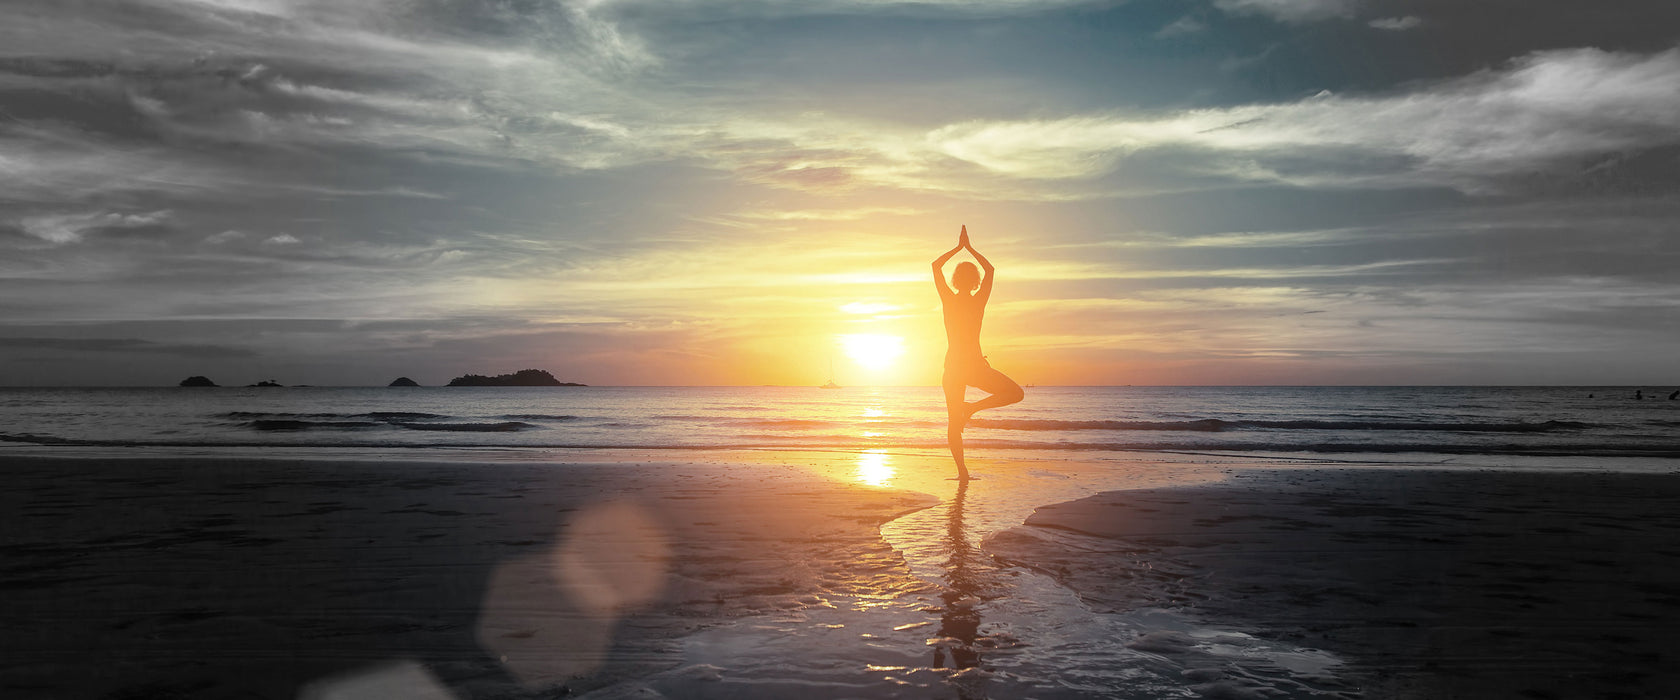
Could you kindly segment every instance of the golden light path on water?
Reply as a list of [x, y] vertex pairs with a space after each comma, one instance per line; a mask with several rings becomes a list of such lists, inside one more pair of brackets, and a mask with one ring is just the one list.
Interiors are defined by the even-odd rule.
[[865, 484], [877, 487], [889, 487], [896, 472], [891, 465], [891, 458], [885, 449], [875, 448], [865, 450], [857, 455], [857, 462], [856, 479]]
[[[869, 448], [858, 453], [855, 477], [858, 482], [875, 487], [883, 488], [890, 487], [896, 472], [892, 464], [892, 457], [888, 450], [883, 448]], [[858, 432], [865, 439], [877, 439], [886, 437], [890, 434], [882, 430], [872, 429], [892, 418], [891, 414], [880, 405], [871, 405], [862, 409], [860, 415], [864, 420], [864, 428]]]
[[[796, 695], [811, 698], [917, 696], [971, 698], [1127, 698], [1192, 697], [1198, 694], [1186, 670], [1208, 668], [1257, 688], [1299, 698], [1330, 697], [1319, 685], [1340, 662], [1327, 653], [1257, 638], [1213, 621], [1154, 607], [1095, 613], [1074, 591], [1045, 574], [994, 559], [983, 545], [991, 535], [1020, 526], [1036, 508], [1111, 490], [1210, 482], [1246, 463], [1236, 458], [1164, 459], [1156, 453], [1076, 459], [1060, 452], [987, 449], [971, 461], [977, 481], [956, 483], [949, 457], [942, 449], [866, 446], [856, 449], [814, 451], [772, 460], [798, 463], [818, 475], [868, 489], [882, 489], [929, 495], [937, 502], [882, 522], [879, 535], [892, 552], [871, 551], [845, 563], [819, 594], [800, 604], [780, 607], [684, 637], [678, 668], [636, 681], [641, 686], [676, 697], [691, 691], [697, 676], [718, 688], [716, 697], [756, 693], [756, 697]], [[844, 414], [879, 421], [902, 410], [879, 397], [861, 398]], [[1162, 638], [1186, 640], [1169, 655], [1133, 646], [1130, 641]]]

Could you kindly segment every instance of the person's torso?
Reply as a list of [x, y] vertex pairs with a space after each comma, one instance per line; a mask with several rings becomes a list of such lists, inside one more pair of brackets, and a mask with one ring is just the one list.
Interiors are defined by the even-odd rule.
[[979, 340], [985, 305], [977, 298], [970, 295], [957, 294], [945, 300], [943, 314], [948, 343], [947, 357], [956, 356], [980, 356], [981, 352]]

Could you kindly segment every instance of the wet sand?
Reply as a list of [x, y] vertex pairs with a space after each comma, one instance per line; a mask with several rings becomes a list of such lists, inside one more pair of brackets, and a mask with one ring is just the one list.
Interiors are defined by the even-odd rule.
[[883, 594], [912, 583], [898, 554], [879, 537], [879, 524], [934, 501], [906, 492], [837, 485], [795, 468], [758, 465], [750, 470], [674, 461], [551, 465], [268, 461], [221, 459], [11, 459], [0, 460], [0, 629], [0, 695], [9, 698], [545, 697], [605, 686], [678, 664], [673, 640], [707, 625], [802, 605], [821, 592]]
[[0, 697], [354, 698], [759, 697], [1157, 698], [1162, 697], [1640, 697], [1668, 682], [1676, 640], [1677, 476], [1495, 472], [1421, 473], [1307, 462], [1290, 470], [1257, 458], [1136, 453], [1070, 462], [1065, 455], [980, 456], [971, 464], [982, 480], [957, 485], [944, 454], [882, 451], [613, 451], [540, 455], [548, 462], [365, 462], [229, 458], [95, 459], [0, 458], [0, 626]]
[[[1022, 526], [991, 537], [986, 548], [1001, 559], [1047, 573], [1072, 589], [1095, 611], [1174, 609], [1261, 636], [1328, 650], [1350, 662], [1342, 677], [1368, 698], [1648, 698], [1673, 696], [1680, 682], [1680, 474], [1551, 473], [1526, 471], [1421, 471], [1322, 469], [1239, 472], [1223, 483], [1111, 492], [1037, 510]], [[1170, 658], [1194, 653], [1206, 640], [1163, 630], [1144, 634], [1129, 645]], [[1244, 683], [1230, 681], [1229, 667], [1187, 665], [1187, 671], [1209, 682], [1201, 688], [1246, 697]]]

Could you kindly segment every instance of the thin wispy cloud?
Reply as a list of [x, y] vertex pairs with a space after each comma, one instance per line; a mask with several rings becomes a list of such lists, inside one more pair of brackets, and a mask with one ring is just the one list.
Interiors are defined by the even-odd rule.
[[1284, 182], [1312, 186], [1416, 186], [1435, 182], [1471, 189], [1497, 186], [1500, 177], [1542, 169], [1581, 170], [1579, 159], [1680, 144], [1680, 125], [1671, 118], [1680, 104], [1680, 49], [1642, 56], [1582, 49], [1542, 52], [1521, 58], [1506, 66], [1427, 88], [1393, 95], [1343, 97], [1325, 93], [1291, 103], [1184, 112], [1162, 118], [1074, 117], [1044, 121], [961, 124], [943, 128], [928, 136], [937, 149], [998, 174], [1037, 179], [1088, 179], [1123, 167], [1128, 156], [1151, 149], [1182, 148], [1183, 167], [1228, 179]]
[[1233, 14], [1250, 14], [1266, 16], [1286, 23], [1296, 23], [1352, 16], [1358, 4], [1357, 0], [1214, 0], [1214, 5], [1220, 9]]
[[1400, 17], [1387, 17], [1374, 19], [1366, 23], [1371, 27], [1384, 30], [1395, 31], [1403, 31], [1415, 28], [1424, 23], [1419, 17], [1408, 15]]

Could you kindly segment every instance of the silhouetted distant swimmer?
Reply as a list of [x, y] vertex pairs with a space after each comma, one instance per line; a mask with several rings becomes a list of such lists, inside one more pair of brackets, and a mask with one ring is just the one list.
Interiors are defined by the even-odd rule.
[[[965, 225], [960, 232], [958, 245], [932, 262], [934, 280], [941, 299], [948, 346], [942, 383], [948, 410], [948, 442], [961, 480], [969, 479], [963, 455], [962, 430], [974, 412], [1015, 403], [1023, 399], [1023, 391], [1015, 381], [991, 367], [982, 353], [979, 338], [986, 304], [992, 291], [995, 268], [970, 244]], [[984, 277], [971, 262], [959, 263], [952, 276], [950, 286], [946, 282], [942, 266], [956, 254], [966, 248], [984, 270]], [[978, 387], [991, 395], [971, 403], [965, 402], [965, 391], [968, 386]]]
[[1634, 398], [1637, 400], [1643, 400], [1643, 395], [1642, 390], [1636, 390], [1636, 394]]

